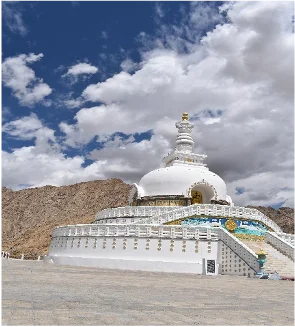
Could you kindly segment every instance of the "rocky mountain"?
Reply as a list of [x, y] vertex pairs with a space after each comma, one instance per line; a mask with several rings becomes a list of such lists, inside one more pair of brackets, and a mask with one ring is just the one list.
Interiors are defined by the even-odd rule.
[[[8, 251], [15, 256], [25, 253], [27, 256], [36, 258], [39, 255], [43, 255], [47, 253], [51, 235], [54, 227], [63, 225], [89, 223], [93, 222], [95, 214], [99, 211], [106, 208], [124, 206], [128, 204], [128, 197], [131, 186], [118, 179], [110, 179], [108, 180], [100, 180], [59, 187], [49, 186], [13, 191], [3, 187], [2, 190], [2, 251]], [[270, 207], [252, 207], [256, 208], [273, 220], [287, 233], [294, 233], [294, 209], [290, 208], [281, 208], [277, 210]]]
[[294, 208], [284, 207], [278, 208], [280, 209], [275, 209], [271, 207], [253, 206], [247, 206], [254, 208], [258, 210], [267, 216], [279, 225], [284, 232], [286, 233], [290, 233], [294, 234]]
[[128, 202], [129, 191], [131, 186], [118, 179], [111, 179], [107, 180], [100, 180], [59, 187], [49, 186], [13, 191], [3, 187], [2, 190], [2, 251], [8, 251], [15, 256], [24, 253], [29, 256], [43, 255], [47, 253], [51, 235], [54, 227], [63, 225], [89, 223], [93, 222], [95, 214], [101, 210], [110, 207], [117, 207], [126, 205]]

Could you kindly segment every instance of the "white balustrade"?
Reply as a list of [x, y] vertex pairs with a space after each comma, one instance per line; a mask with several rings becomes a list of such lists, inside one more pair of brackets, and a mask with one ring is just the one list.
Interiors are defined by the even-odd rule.
[[199, 228], [197, 227], [187, 227], [168, 225], [159, 225], [155, 226], [147, 225], [123, 225], [117, 226], [110, 224], [101, 226], [99, 225], [90, 224], [88, 225], [84, 225], [66, 226], [55, 228], [53, 232], [53, 238], [62, 236], [66, 237], [71, 236], [72, 229], [75, 228], [77, 237], [94, 236], [125, 236], [148, 237], [166, 238], [164, 237], [173, 238], [196, 239], [201, 239], [205, 240], [210, 239], [216, 241], [218, 240], [218, 232], [212, 230], [204, 227]]
[[281, 233], [277, 233], [277, 236], [281, 238], [288, 243], [294, 246], [294, 234]]
[[290, 258], [294, 261], [294, 245], [293, 245], [289, 243], [284, 239], [280, 237], [279, 236], [278, 234], [270, 232], [267, 232], [265, 236], [266, 241], [282, 253], [289, 257]]
[[105, 209], [101, 211], [96, 214], [95, 221], [103, 219], [114, 218], [114, 217], [118, 218], [123, 217], [131, 217], [135, 216], [139, 217], [143, 217], [162, 214], [168, 212], [169, 212], [175, 209], [175, 207], [159, 206], [155, 207], [145, 206], [133, 207], [127, 206], [129, 207], [122, 207]]
[[266, 216], [257, 210], [256, 209], [252, 209], [240, 207], [233, 207], [218, 205], [199, 204], [186, 207], [182, 207], [174, 208], [172, 212], [166, 213], [156, 214], [149, 218], [143, 218], [134, 223], [136, 224], [163, 223], [175, 220], [180, 218], [184, 218], [189, 217], [195, 214], [200, 215], [204, 214], [208, 216], [219, 217], [233, 217], [251, 219], [262, 222], [263, 223], [278, 233], [282, 232], [279, 226]]

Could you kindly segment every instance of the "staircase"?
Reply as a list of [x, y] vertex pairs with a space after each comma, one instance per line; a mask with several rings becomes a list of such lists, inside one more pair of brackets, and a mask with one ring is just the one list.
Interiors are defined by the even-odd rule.
[[265, 264], [265, 269], [264, 269], [266, 273], [274, 273], [275, 271], [282, 277], [294, 277], [294, 262], [288, 257], [280, 252], [275, 248], [271, 245], [263, 241], [259, 241], [241, 240], [244, 244], [248, 246], [252, 251], [256, 252], [262, 249], [267, 253], [267, 260]]

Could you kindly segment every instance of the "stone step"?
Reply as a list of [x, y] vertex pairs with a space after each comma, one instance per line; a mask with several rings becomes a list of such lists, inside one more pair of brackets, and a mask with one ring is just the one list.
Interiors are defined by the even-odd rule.
[[294, 263], [292, 260], [268, 243], [259, 241], [260, 242], [253, 241], [241, 240], [243, 243], [256, 253], [262, 248], [267, 254], [266, 258], [267, 260], [265, 264], [264, 271], [268, 273], [274, 273], [275, 271], [280, 274], [278, 275], [294, 276]]

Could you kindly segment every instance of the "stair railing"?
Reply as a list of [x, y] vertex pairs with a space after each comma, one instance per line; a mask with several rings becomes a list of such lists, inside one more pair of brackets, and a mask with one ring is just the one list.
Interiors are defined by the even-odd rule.
[[277, 233], [278, 237], [282, 238], [285, 241], [290, 244], [294, 246], [294, 234], [282, 233]]
[[294, 245], [293, 245], [289, 243], [284, 239], [279, 236], [278, 234], [271, 232], [266, 232], [265, 237], [266, 242], [270, 244], [282, 253], [294, 261]]
[[248, 266], [255, 271], [255, 273], [259, 272], [259, 265], [258, 260], [257, 262], [258, 257], [252, 250], [239, 240], [226, 230], [220, 227], [219, 228], [219, 233], [218, 231], [219, 239], [226, 245], [236, 254], [244, 261], [245, 261]]

